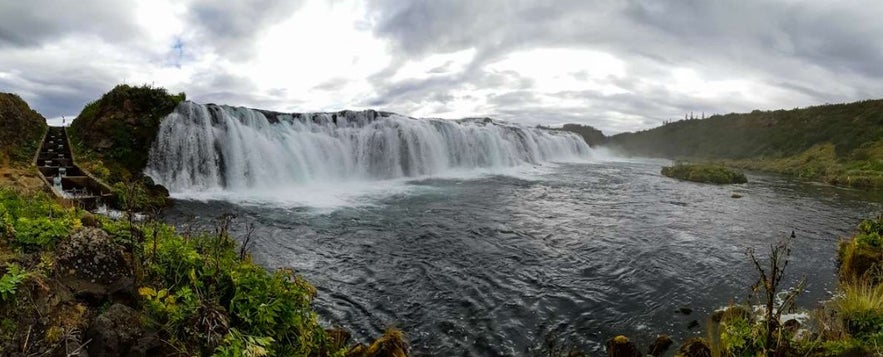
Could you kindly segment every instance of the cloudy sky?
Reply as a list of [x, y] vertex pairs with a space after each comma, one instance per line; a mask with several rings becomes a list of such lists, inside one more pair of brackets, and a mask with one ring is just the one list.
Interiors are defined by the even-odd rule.
[[611, 133], [649, 128], [688, 112], [722, 113], [797, 107], [883, 97], [883, 2], [875, 0], [834, 1], [818, 0], [673, 0], [569, 0], [547, 1], [513, 0], [306, 0], [298, 1], [258, 0], [240, 2], [156, 0], [124, 1], [112, 0], [0, 0], [0, 91], [18, 93], [46, 117], [75, 116], [84, 105], [119, 83], [155, 85], [186, 92], [191, 100], [295, 112], [372, 108], [421, 117], [490, 116], [521, 123], [554, 125], [572, 122], [589, 124]]

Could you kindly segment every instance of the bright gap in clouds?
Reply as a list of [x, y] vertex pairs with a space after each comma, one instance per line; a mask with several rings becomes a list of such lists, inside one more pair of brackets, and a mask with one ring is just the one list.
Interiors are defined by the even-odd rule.
[[[349, 107], [361, 98], [369, 95], [372, 88], [366, 77], [383, 69], [391, 60], [385, 42], [375, 38], [364, 23], [364, 4], [357, 2], [343, 2], [309, 1], [289, 19], [271, 29], [259, 39], [254, 60], [233, 68], [265, 89], [284, 89], [285, 97], [302, 99], [307, 107], [299, 110], [338, 110]], [[340, 82], [326, 89], [314, 88], [330, 81]]]
[[512, 53], [501, 60], [491, 64], [486, 68], [490, 71], [513, 71], [518, 73], [522, 76], [533, 80], [535, 84], [534, 90], [547, 94], [564, 91], [596, 90], [604, 94], [612, 94], [625, 92], [623, 89], [609, 83], [609, 79], [622, 77], [626, 75], [625, 62], [609, 54], [597, 51], [577, 49], [549, 48], [551, 49], [535, 49]]

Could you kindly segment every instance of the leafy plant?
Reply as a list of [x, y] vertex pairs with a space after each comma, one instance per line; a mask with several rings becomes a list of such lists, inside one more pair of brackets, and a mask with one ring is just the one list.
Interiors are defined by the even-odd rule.
[[214, 356], [219, 357], [238, 357], [242, 356], [249, 357], [259, 357], [271, 355], [271, 347], [274, 341], [272, 337], [260, 337], [245, 335], [235, 329], [231, 329], [229, 333], [224, 340], [224, 344], [218, 347], [215, 352]]
[[6, 302], [10, 300], [15, 294], [19, 285], [28, 277], [29, 273], [16, 264], [15, 263], [7, 265], [5, 274], [0, 277], [0, 301]]
[[57, 241], [66, 236], [70, 233], [71, 229], [81, 225], [77, 219], [51, 219], [44, 217], [34, 218], [20, 217], [15, 224], [16, 240], [20, 245], [34, 247], [42, 247], [54, 245]]

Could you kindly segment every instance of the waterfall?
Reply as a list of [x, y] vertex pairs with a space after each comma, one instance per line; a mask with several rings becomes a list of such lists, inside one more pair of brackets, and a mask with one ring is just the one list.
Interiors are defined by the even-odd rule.
[[482, 119], [447, 120], [437, 119], [418, 119], [376, 111], [346, 111], [334, 113], [284, 114], [244, 108], [183, 102], [163, 120], [157, 137], [151, 149], [146, 174], [173, 192], [213, 189], [233, 190], [266, 189], [332, 182], [376, 180], [444, 174], [449, 170], [484, 168], [501, 168], [555, 161], [568, 161], [588, 158], [591, 150], [581, 138], [569, 132], [551, 131]]

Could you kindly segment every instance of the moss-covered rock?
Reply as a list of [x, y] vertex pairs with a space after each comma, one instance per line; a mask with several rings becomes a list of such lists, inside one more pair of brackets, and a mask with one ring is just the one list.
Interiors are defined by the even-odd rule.
[[148, 151], [155, 138], [162, 119], [174, 110], [177, 105], [186, 98], [184, 94], [172, 95], [160, 87], [119, 85], [94, 102], [87, 104], [71, 125], [68, 132], [78, 160], [87, 168], [96, 161], [100, 161], [108, 170], [106, 179], [113, 183], [126, 179], [140, 177], [148, 161]]
[[842, 240], [838, 247], [838, 258], [840, 278], [844, 281], [856, 281], [864, 279], [878, 282], [883, 274], [883, 216], [874, 219], [864, 220], [859, 224], [856, 234], [850, 239]]
[[44, 117], [29, 107], [27, 103], [18, 96], [11, 93], [0, 93], [0, 167], [9, 166], [20, 166], [27, 165], [32, 161], [39, 146], [47, 125]]
[[676, 164], [676, 165], [662, 168], [661, 174], [669, 177], [696, 182], [720, 184], [728, 184], [747, 183], [747, 178], [743, 173], [734, 171], [723, 166], [695, 164]]

